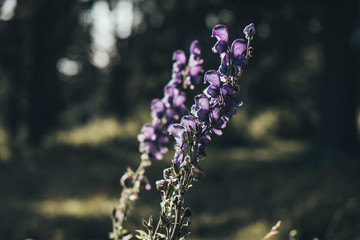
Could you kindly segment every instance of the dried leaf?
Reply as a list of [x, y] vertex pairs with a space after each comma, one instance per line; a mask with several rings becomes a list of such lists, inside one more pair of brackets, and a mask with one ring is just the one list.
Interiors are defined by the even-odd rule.
[[280, 232], [276, 231], [278, 230], [281, 224], [281, 223], [280, 219], [272, 228], [270, 232], [268, 234], [267, 233], [263, 239], [264, 240], [269, 240]]

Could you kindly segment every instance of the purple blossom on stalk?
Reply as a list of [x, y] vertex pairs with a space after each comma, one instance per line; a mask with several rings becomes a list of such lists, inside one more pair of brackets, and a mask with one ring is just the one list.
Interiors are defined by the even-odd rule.
[[214, 134], [218, 136], [222, 135], [222, 131], [226, 126], [236, 112], [236, 108], [243, 104], [233, 96], [237, 87], [236, 83], [243, 69], [246, 65], [250, 56], [248, 53], [249, 49], [250, 35], [255, 33], [255, 29], [252, 23], [243, 30], [248, 40], [242, 39], [237, 39], [233, 41], [230, 48], [228, 43], [229, 37], [227, 28], [223, 25], [217, 25], [213, 28], [212, 35], [217, 41], [212, 49], [214, 53], [219, 53], [221, 61], [218, 71], [212, 70], [207, 71], [204, 76], [204, 83], [209, 85], [204, 89], [203, 93], [195, 97], [195, 102], [192, 106], [189, 114], [184, 116], [179, 124], [175, 124], [171, 127], [170, 132], [174, 137], [176, 142], [176, 152], [173, 161], [179, 164], [185, 163], [184, 159], [190, 157], [192, 164], [196, 165], [200, 159], [206, 156], [205, 147], [211, 140], [211, 135]]
[[249, 37], [247, 36], [252, 36], [256, 33], [254, 24], [252, 23], [248, 25], [244, 28], [243, 32], [246, 36], [247, 39]]
[[186, 64], [187, 60], [184, 51], [178, 50], [173, 53], [173, 58], [174, 62], [172, 68], [172, 78], [164, 88], [164, 97], [161, 99], [153, 99], [151, 103], [151, 109], [152, 123], [144, 125], [138, 137], [140, 144], [140, 152], [144, 153], [151, 157], [155, 157], [157, 159], [162, 159], [163, 154], [167, 152], [165, 145], [168, 141], [168, 137], [167, 135], [172, 125], [185, 113], [186, 109], [185, 105], [186, 97], [185, 92], [181, 90], [183, 86], [189, 86], [191, 89], [201, 81], [202, 65], [203, 61], [200, 56], [201, 51], [200, 50], [198, 41], [192, 41], [190, 48], [190, 55], [187, 66]]
[[212, 33], [212, 37], [216, 37], [217, 41], [212, 49], [214, 53], [220, 53], [221, 62], [219, 70], [222, 74], [229, 75], [228, 72], [234, 70], [235, 74], [239, 73], [242, 68], [247, 64], [247, 59], [243, 53], [247, 48], [247, 43], [245, 39], [235, 39], [231, 45], [231, 47], [229, 51], [228, 35], [228, 31], [226, 26], [219, 24], [214, 27]]
[[201, 82], [201, 74], [203, 71], [202, 66], [203, 60], [200, 55], [201, 51], [199, 46], [199, 42], [196, 40], [191, 43], [190, 50], [190, 54], [188, 68], [188, 76], [185, 80], [186, 87], [187, 86], [188, 86], [192, 89]]
[[168, 141], [168, 137], [164, 132], [160, 125], [158, 124], [155, 125], [151, 124], [146, 124], [142, 127], [141, 132], [142, 133], [138, 135], [138, 139], [140, 143], [140, 152], [144, 152], [148, 154], [149, 157], [154, 157], [159, 160], [162, 159], [162, 155], [168, 151], [168, 149], [164, 146]]

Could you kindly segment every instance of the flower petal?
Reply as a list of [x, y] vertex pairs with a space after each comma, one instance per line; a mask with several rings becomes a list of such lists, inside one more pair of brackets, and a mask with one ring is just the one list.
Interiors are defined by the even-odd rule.
[[218, 71], [212, 70], [210, 70], [206, 72], [204, 78], [204, 83], [208, 83], [212, 85], [219, 86], [220, 86], [220, 78], [217, 72]]
[[243, 67], [247, 64], [247, 60], [243, 53], [247, 48], [247, 45], [246, 40], [242, 39], [236, 39], [232, 44], [231, 48], [231, 52], [233, 57], [233, 67], [237, 70], [241, 69]]
[[215, 107], [210, 114], [211, 120], [214, 122], [218, 121], [220, 117], [220, 107]]
[[209, 111], [210, 106], [209, 105], [209, 100], [205, 95], [201, 94], [202, 95], [199, 95], [195, 97], [196, 107], [198, 109], [202, 109], [208, 111]]
[[184, 142], [183, 143], [184, 134], [186, 131], [186, 130], [182, 125], [178, 124], [173, 124], [170, 130], [170, 132], [174, 137], [178, 146], [183, 146]]
[[193, 117], [189, 115], [185, 115], [181, 120], [181, 125], [185, 127], [187, 131], [187, 132], [191, 133], [192, 132], [196, 129], [196, 121]]
[[228, 42], [227, 42], [220, 40], [216, 42], [212, 49], [213, 52], [216, 53], [222, 54], [227, 51], [228, 47]]
[[237, 39], [233, 41], [231, 48], [231, 52], [234, 58], [235, 57], [236, 57], [244, 52], [247, 48], [247, 41], [244, 39]]
[[216, 40], [221, 40], [227, 42], [228, 42], [228, 31], [226, 27], [227, 26], [221, 25], [223, 24], [219, 24], [215, 26], [214, 27], [212, 30], [212, 37], [216, 37], [218, 39]]

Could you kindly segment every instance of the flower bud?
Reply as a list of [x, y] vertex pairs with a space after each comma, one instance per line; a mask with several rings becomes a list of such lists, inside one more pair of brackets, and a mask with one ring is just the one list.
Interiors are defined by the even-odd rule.
[[189, 217], [193, 214], [192, 213], [191, 209], [187, 207], [184, 211], [184, 217]]
[[173, 172], [175, 176], [176, 177], [181, 174], [181, 171], [179, 163], [175, 162], [173, 162]]
[[193, 177], [195, 181], [200, 180], [203, 175], [204, 175], [202, 170], [199, 165], [196, 165], [192, 167], [191, 172]]
[[244, 28], [243, 32], [246, 36], [246, 38], [251, 37], [254, 35], [255, 35], [255, 27], [253, 23], [252, 23], [248, 25]]
[[162, 191], [169, 189], [170, 185], [170, 180], [158, 180], [160, 181], [156, 181], [156, 186], [157, 190]]
[[176, 184], [178, 182], [178, 178], [171, 176], [170, 175], [169, 180], [172, 184]]
[[172, 171], [171, 168], [167, 168], [163, 170], [163, 176], [166, 180], [167, 179], [171, 176]]
[[147, 190], [151, 190], [151, 186], [147, 177], [143, 175], [141, 175], [138, 177], [138, 181], [140, 181], [140, 186], [146, 189]]
[[175, 205], [178, 203], [179, 199], [178, 195], [177, 197], [176, 195], [172, 200]]
[[187, 172], [188, 171], [191, 169], [191, 159], [189, 155], [187, 155], [184, 159], [184, 160], [181, 164], [181, 168], [185, 171]]
[[132, 174], [131, 174], [128, 172], [127, 172], [121, 177], [120, 182], [121, 186], [125, 188], [129, 188], [132, 187], [133, 184], [132, 179]]

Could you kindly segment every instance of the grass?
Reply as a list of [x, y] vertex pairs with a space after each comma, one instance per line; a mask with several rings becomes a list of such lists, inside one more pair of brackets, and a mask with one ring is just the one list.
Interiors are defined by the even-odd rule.
[[[209, 147], [208, 156], [201, 165], [206, 174], [187, 195], [186, 202], [193, 210], [192, 224], [190, 228], [192, 239], [244, 239], [249, 240], [261, 239], [280, 218], [282, 222], [278, 239], [343, 239], [352, 240], [360, 239], [360, 159], [356, 158], [351, 159], [339, 156], [335, 161], [317, 161], [318, 157], [309, 151], [306, 143], [292, 141], [280, 141], [261, 147], [226, 147], [215, 144]], [[119, 179], [128, 165], [135, 167], [139, 159], [136, 141], [122, 140], [114, 140], [101, 144], [84, 145], [54, 144], [40, 150], [29, 149], [22, 147], [12, 153], [10, 161], [0, 162], [0, 239], [22, 239], [29, 238], [39, 240], [46, 239], [63, 240], [108, 239], [107, 235], [111, 228], [111, 221], [109, 215], [112, 205], [116, 204], [120, 191]], [[142, 193], [128, 222], [130, 230], [140, 226], [140, 219], [147, 218], [151, 215], [158, 216], [160, 196], [156, 190]], [[161, 177], [162, 169], [170, 164], [165, 161], [154, 161], [147, 174], [152, 183]], [[165, 159], [170, 159], [172, 154], [168, 154]]]

